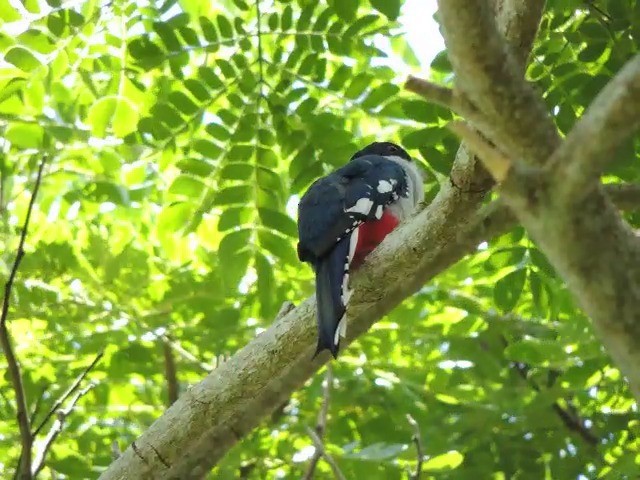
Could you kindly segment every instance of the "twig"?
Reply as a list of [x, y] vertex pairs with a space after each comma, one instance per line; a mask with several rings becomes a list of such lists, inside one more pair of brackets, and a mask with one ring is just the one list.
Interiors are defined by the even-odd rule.
[[412, 440], [416, 448], [417, 459], [416, 470], [415, 472], [409, 474], [410, 480], [420, 480], [422, 472], [422, 468], [424, 456], [424, 452], [422, 444], [420, 428], [416, 420], [408, 413], [406, 416], [408, 422], [412, 427], [414, 432], [412, 436]]
[[46, 455], [58, 436], [61, 432], [67, 417], [68, 417], [76, 405], [80, 398], [84, 396], [94, 385], [90, 384], [81, 390], [74, 396], [66, 409], [59, 409], [56, 413], [57, 417], [46, 436], [39, 451], [36, 453], [31, 471], [33, 477], [37, 476], [44, 466]]
[[165, 367], [165, 376], [167, 387], [167, 407], [171, 406], [178, 398], [179, 394], [179, 386], [177, 376], [177, 372], [175, 360], [171, 346], [169, 342], [163, 340], [162, 344]]
[[6, 324], [8, 315], [13, 284], [21, 261], [24, 255], [24, 246], [32, 211], [40, 185], [44, 168], [48, 157], [44, 155], [40, 164], [28, 207], [20, 238], [18, 249], [9, 277], [5, 285], [2, 311], [0, 317], [0, 344], [7, 360], [9, 374], [16, 399], [17, 419], [19, 426], [22, 448], [21, 459], [18, 469], [21, 478], [25, 480], [31, 480], [30, 471], [32, 440], [30, 421], [27, 411], [27, 403], [19, 364], [13, 350], [9, 333]]
[[184, 358], [196, 364], [203, 370], [207, 372], [211, 372], [214, 368], [199, 359], [190, 352], [184, 349], [179, 343], [168, 336], [167, 334], [161, 335], [162, 340], [167, 344], [175, 351], [179, 354]]
[[0, 327], [3, 327], [6, 323], [9, 307], [11, 292], [17, 271], [24, 255], [24, 245], [33, 208], [41, 182], [43, 170], [47, 160], [46, 154], [42, 159], [40, 164], [32, 193], [28, 207], [20, 238], [17, 254], [8, 279], [5, 285], [5, 293], [3, 301], [2, 312], [0, 318]]
[[409, 76], [406, 81], [404, 87], [407, 90], [417, 94], [429, 101], [436, 104], [449, 109], [463, 117], [472, 120], [479, 119], [479, 112], [476, 106], [470, 101], [456, 90], [413, 76]]
[[[321, 408], [318, 414], [315, 430], [319, 438], [322, 439], [326, 430], [326, 426], [327, 422], [330, 394], [333, 383], [333, 373], [331, 364], [328, 364], [325, 378], [323, 384], [323, 398]], [[307, 470], [302, 480], [311, 480], [314, 476], [317, 464], [322, 456], [322, 451], [317, 447], [310, 461]]]
[[92, 369], [94, 368], [104, 355], [104, 351], [100, 351], [96, 356], [92, 362], [84, 369], [62, 395], [54, 403], [45, 417], [34, 431], [31, 438], [35, 438], [42, 430], [51, 418], [68, 398], [77, 390], [80, 384]]
[[466, 123], [461, 121], [455, 121], [448, 124], [448, 128], [462, 139], [470, 148], [473, 152], [477, 154], [489, 172], [497, 182], [501, 182], [506, 178], [510, 171], [512, 166], [511, 160], [486, 140], [474, 129]]
[[118, 459], [122, 453], [121, 451], [117, 440], [114, 440], [111, 444], [111, 448], [112, 458], [114, 461]]
[[432, 102], [455, 111], [461, 114], [455, 107], [455, 98], [454, 91], [448, 87], [442, 86], [420, 78], [410, 75], [405, 82], [404, 88], [407, 90], [417, 94]]
[[317, 451], [321, 451], [321, 456], [325, 459], [332, 469], [335, 478], [339, 480], [346, 480], [346, 478], [340, 469], [335, 460], [326, 450], [322, 440], [314, 430], [309, 427], [306, 427], [307, 432], [311, 438]]

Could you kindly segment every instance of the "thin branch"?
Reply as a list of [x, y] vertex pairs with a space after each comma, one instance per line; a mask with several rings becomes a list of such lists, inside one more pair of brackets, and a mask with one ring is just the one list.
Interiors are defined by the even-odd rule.
[[[327, 422], [330, 394], [333, 383], [333, 376], [332, 365], [328, 364], [325, 378], [323, 384], [323, 396], [321, 408], [318, 413], [318, 417], [315, 429], [320, 439], [322, 439], [326, 430], [326, 426]], [[316, 449], [310, 461], [307, 470], [302, 480], [311, 480], [314, 476], [317, 465], [322, 455], [322, 451], [317, 448]]]
[[37, 476], [44, 466], [47, 454], [56, 439], [61, 432], [67, 417], [70, 415], [80, 398], [81, 398], [93, 388], [94, 384], [90, 384], [78, 392], [72, 399], [67, 408], [63, 409], [59, 409], [56, 413], [57, 417], [43, 441], [41, 446], [36, 453], [31, 471], [33, 477]]
[[167, 388], [167, 407], [171, 406], [178, 398], [179, 394], [179, 385], [177, 377], [177, 372], [175, 359], [173, 354], [173, 350], [169, 342], [163, 339], [162, 344], [165, 368], [165, 377]]
[[413, 429], [412, 441], [416, 448], [417, 462], [416, 466], [416, 470], [414, 473], [410, 473], [410, 480], [420, 480], [422, 472], [422, 468], [424, 456], [424, 452], [422, 444], [421, 435], [419, 425], [415, 419], [409, 414], [406, 414], [407, 420]]
[[456, 104], [456, 98], [454, 90], [414, 76], [410, 75], [405, 82], [404, 88], [423, 97], [427, 100], [449, 109], [463, 116], [466, 115], [462, 112], [461, 112]]
[[114, 461], [118, 459], [122, 453], [121, 451], [117, 440], [113, 440], [111, 444], [111, 450], [112, 458]]
[[549, 161], [549, 165], [565, 198], [572, 197], [588, 190], [588, 186], [596, 181], [602, 172], [615, 158], [618, 147], [640, 129], [640, 53], [625, 65], [613, 79], [601, 91]]
[[260, 0], [256, 0], [255, 4], [256, 8], [257, 26], [257, 41], [258, 53], [259, 75], [259, 92], [262, 93], [262, 88], [264, 79], [263, 68], [263, 61], [262, 40], [261, 19]]
[[27, 409], [27, 402], [23, 384], [21, 370], [17, 359], [14, 353], [10, 336], [6, 324], [9, 311], [13, 284], [21, 261], [24, 255], [24, 247], [32, 211], [40, 185], [44, 168], [48, 157], [44, 155], [40, 164], [28, 207], [20, 238], [17, 254], [4, 289], [4, 296], [0, 321], [0, 344], [7, 360], [10, 379], [16, 398], [16, 408], [22, 446], [21, 459], [18, 469], [21, 479], [30, 480], [31, 476], [30, 471], [32, 440], [30, 420]]
[[11, 291], [19, 266], [24, 255], [24, 248], [30, 220], [33, 208], [41, 182], [43, 170], [48, 157], [44, 155], [41, 161], [27, 211], [20, 238], [17, 254], [15, 259], [8, 279], [5, 285], [3, 304], [0, 319], [0, 328], [6, 324], [7, 317], [9, 310]]
[[334, 458], [325, 450], [324, 444], [322, 440], [314, 430], [309, 427], [306, 428], [308, 434], [311, 438], [313, 442], [316, 449], [321, 452], [321, 456], [325, 459], [330, 466], [333, 472], [335, 478], [339, 480], [346, 480], [346, 478], [340, 469]]
[[53, 416], [67, 399], [77, 390], [81, 383], [91, 371], [96, 366], [103, 356], [105, 352], [101, 351], [96, 356], [92, 362], [81, 372], [67, 389], [54, 403], [45, 417], [31, 435], [34, 439], [42, 430]]

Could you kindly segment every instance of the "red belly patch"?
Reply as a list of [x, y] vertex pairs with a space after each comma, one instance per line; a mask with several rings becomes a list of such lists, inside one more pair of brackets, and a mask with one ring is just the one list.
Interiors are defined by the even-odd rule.
[[358, 268], [363, 262], [367, 255], [376, 248], [389, 233], [396, 228], [399, 222], [391, 213], [385, 211], [379, 220], [369, 221], [362, 224], [358, 227], [358, 237], [354, 257], [351, 263], [351, 269]]

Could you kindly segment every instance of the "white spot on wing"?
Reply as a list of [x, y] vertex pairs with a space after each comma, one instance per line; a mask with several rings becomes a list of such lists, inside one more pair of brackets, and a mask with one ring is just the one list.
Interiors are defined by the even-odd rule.
[[392, 183], [386, 180], [380, 180], [378, 183], [377, 190], [380, 194], [391, 192], [393, 189]]
[[382, 205], [378, 205], [375, 215], [376, 219], [381, 219], [383, 212], [383, 207]]
[[374, 202], [368, 198], [360, 198], [353, 206], [345, 210], [345, 212], [353, 212], [358, 213], [364, 215], [368, 215], [372, 207]]

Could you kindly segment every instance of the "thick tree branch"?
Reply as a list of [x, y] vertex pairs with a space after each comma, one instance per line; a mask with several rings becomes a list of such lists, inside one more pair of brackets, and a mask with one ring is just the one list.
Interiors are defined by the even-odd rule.
[[550, 168], [558, 180], [559, 194], [566, 198], [574, 198], [590, 190], [589, 185], [595, 183], [606, 166], [614, 160], [617, 148], [632, 135], [640, 129], [640, 55], [635, 55], [599, 94], [550, 160]]
[[19, 364], [12, 347], [12, 342], [7, 327], [7, 321], [13, 284], [24, 253], [24, 247], [32, 211], [40, 185], [45, 164], [47, 160], [46, 154], [41, 160], [23, 226], [15, 259], [4, 289], [4, 295], [2, 309], [0, 316], [0, 344], [7, 360], [10, 380], [15, 394], [17, 417], [20, 433], [22, 448], [20, 464], [18, 468], [20, 478], [26, 480], [31, 479], [31, 452], [33, 438], [31, 434], [30, 418], [27, 409], [27, 403]]

